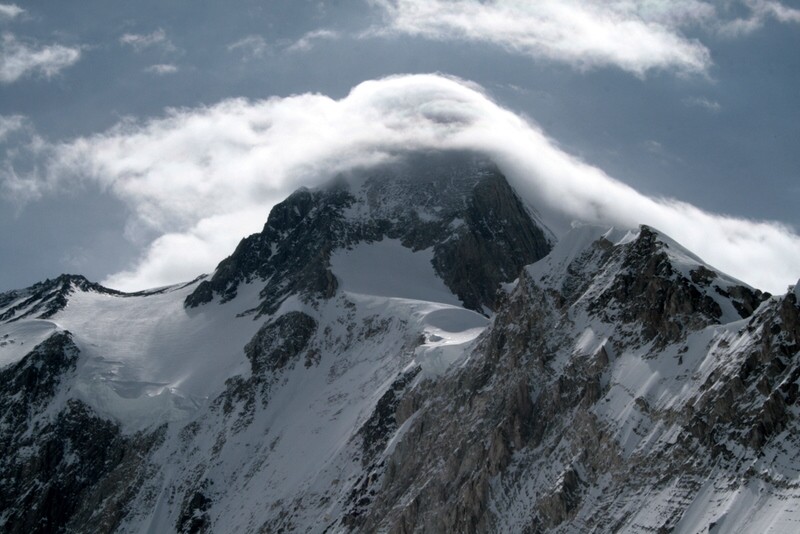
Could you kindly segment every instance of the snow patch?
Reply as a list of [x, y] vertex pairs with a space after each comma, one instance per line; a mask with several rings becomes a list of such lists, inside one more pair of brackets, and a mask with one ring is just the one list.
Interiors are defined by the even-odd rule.
[[424, 314], [421, 320], [422, 329], [425, 342], [415, 350], [415, 360], [422, 369], [422, 377], [434, 377], [442, 374], [465, 355], [470, 352], [470, 346], [485, 329], [488, 325], [488, 319], [480, 314], [463, 308], [447, 307], [441, 307]]
[[[215, 304], [193, 309], [185, 309], [182, 302], [197, 284], [191, 284], [176, 290], [138, 296], [124, 296], [77, 291], [70, 297], [69, 306], [54, 317], [59, 327], [73, 332], [75, 342], [82, 352], [73, 393], [100, 413], [121, 423], [124, 430], [134, 432], [148, 426], [187, 417], [201, 405], [224, 389], [226, 378], [249, 372], [249, 364], [242, 349], [262, 324], [249, 317], [236, 317], [239, 313], [257, 305], [259, 286], [246, 284], [240, 287], [238, 298], [223, 305]], [[19, 324], [31, 328], [48, 321], [26, 321]]]

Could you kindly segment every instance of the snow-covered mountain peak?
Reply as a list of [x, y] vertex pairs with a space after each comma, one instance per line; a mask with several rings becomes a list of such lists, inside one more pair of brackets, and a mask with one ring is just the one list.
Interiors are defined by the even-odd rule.
[[791, 532], [798, 519], [800, 451], [800, 296], [797, 289], [773, 298], [723, 274], [652, 227], [621, 229], [576, 225], [556, 243], [534, 213], [522, 204], [499, 170], [483, 158], [462, 154], [419, 154], [405, 162], [354, 171], [319, 188], [299, 190], [273, 209], [262, 232], [246, 238], [210, 277], [138, 294], [121, 294], [69, 275], [0, 297], [0, 436], [0, 529], [12, 532], [601, 532]]
[[636, 325], [643, 341], [656, 340], [660, 343], [674, 342], [685, 337], [687, 332], [712, 324], [723, 324], [749, 317], [768, 295], [716, 270], [663, 233], [644, 225], [635, 230], [621, 230], [596, 226], [577, 225], [562, 238], [547, 257], [526, 269], [526, 275], [538, 285], [558, 295], [564, 305], [578, 304], [585, 313], [602, 317], [606, 322]]
[[234, 298], [241, 282], [265, 283], [258, 315], [274, 313], [289, 295], [297, 295], [306, 300], [332, 298], [339, 284], [330, 269], [330, 257], [335, 251], [390, 239], [413, 251], [430, 250], [433, 271], [467, 308], [488, 314], [496, 305], [496, 292], [501, 283], [514, 280], [523, 266], [541, 258], [550, 250], [552, 238], [550, 233], [521, 202], [495, 165], [482, 158], [465, 154], [415, 154], [399, 162], [356, 171], [337, 177], [329, 185], [313, 190], [299, 190], [274, 207], [262, 232], [244, 239], [233, 254], [221, 263], [209, 280], [202, 282], [185, 303], [190, 307], [202, 306], [218, 297], [221, 303]]

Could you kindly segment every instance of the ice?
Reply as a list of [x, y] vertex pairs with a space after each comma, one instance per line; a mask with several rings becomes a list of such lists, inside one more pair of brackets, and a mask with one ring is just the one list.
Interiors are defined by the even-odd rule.
[[446, 307], [432, 309], [421, 317], [422, 330], [427, 341], [415, 350], [415, 359], [422, 369], [425, 377], [437, 376], [447, 371], [453, 363], [461, 359], [469, 350], [470, 345], [485, 329], [488, 324], [488, 319], [478, 313], [461, 308]]
[[[91, 292], [75, 291], [70, 297], [68, 307], [53, 318], [58, 327], [71, 331], [82, 356], [73, 390], [74, 395], [90, 404], [101, 414], [121, 423], [127, 432], [166, 421], [188, 417], [199, 406], [223, 390], [225, 380], [231, 376], [248, 372], [249, 366], [243, 351], [244, 346], [262, 323], [236, 315], [257, 304], [258, 286], [242, 286], [240, 298], [222, 305], [214, 303], [194, 309], [185, 309], [183, 300], [197, 285], [191, 285], [139, 296], [124, 296]], [[56, 327], [52, 321], [25, 321], [0, 327], [5, 331], [10, 328], [25, 328], [40, 332], [39, 337]]]

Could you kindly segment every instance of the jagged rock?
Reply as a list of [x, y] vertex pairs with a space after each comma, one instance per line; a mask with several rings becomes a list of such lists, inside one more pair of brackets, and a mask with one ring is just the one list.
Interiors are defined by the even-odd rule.
[[7, 511], [3, 523], [3, 530], [10, 533], [23, 532], [56, 532], [61, 530], [84, 504], [84, 497], [119, 464], [125, 451], [124, 442], [117, 426], [94, 415], [85, 404], [72, 399], [54, 421], [46, 424], [30, 435], [17, 441], [14, 445], [26, 449], [26, 454], [5, 451], [2, 463], [2, 501], [0, 508]]
[[207, 512], [212, 502], [200, 489], [187, 495], [181, 508], [181, 512], [176, 527], [177, 532], [184, 534], [196, 534], [210, 531], [209, 519]]
[[74, 343], [70, 332], [60, 331], [53, 334], [37, 346], [25, 357], [15, 364], [0, 370], [0, 425], [4, 431], [0, 436], [0, 458], [12, 454], [14, 439], [27, 428], [27, 422], [46, 406], [55, 395], [59, 384], [67, 378], [70, 371], [74, 371], [80, 351]]
[[359, 431], [362, 437], [362, 463], [368, 465], [385, 446], [391, 436], [398, 429], [398, 418], [396, 413], [404, 392], [406, 388], [422, 369], [419, 367], [415, 367], [402, 374], [394, 381], [386, 392], [378, 401], [372, 414]]
[[692, 282], [676, 273], [667, 255], [662, 249], [665, 245], [658, 240], [656, 232], [643, 225], [638, 238], [625, 249], [621, 270], [614, 280], [613, 285], [596, 299], [593, 309], [603, 314], [616, 302], [621, 311], [617, 318], [623, 322], [641, 324], [644, 340], [658, 339], [662, 344], [680, 340], [685, 334], [686, 329], [698, 329], [718, 321], [722, 315], [720, 307], [714, 299], [704, 293]]
[[283, 368], [300, 354], [317, 328], [317, 322], [311, 317], [301, 312], [289, 312], [262, 326], [253, 339], [245, 346], [244, 350], [251, 363], [253, 375], [261, 375], [266, 371], [275, 372]]
[[555, 491], [540, 500], [538, 504], [539, 512], [543, 520], [543, 524], [548, 530], [562, 523], [570, 517], [580, 502], [580, 493], [582, 482], [575, 469], [569, 468], [561, 474], [555, 485]]

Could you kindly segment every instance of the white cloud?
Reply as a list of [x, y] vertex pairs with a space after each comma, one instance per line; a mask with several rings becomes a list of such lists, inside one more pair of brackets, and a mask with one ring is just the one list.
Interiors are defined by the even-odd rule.
[[[698, 35], [717, 32], [732, 36], [744, 35], [760, 29], [768, 19], [784, 23], [800, 23], [800, 10], [788, 7], [776, 0], [728, 0], [721, 2], [701, 0], [372, 0], [383, 12], [384, 24], [365, 32], [364, 36], [406, 35], [444, 41], [471, 41], [494, 44], [514, 53], [568, 64], [579, 69], [617, 67], [641, 77], [654, 70], [671, 71], [681, 74], [707, 74], [712, 62], [710, 51], [697, 37], [689, 38], [685, 32], [697, 29], [702, 30]], [[742, 18], [731, 17], [742, 6], [748, 14]]]
[[109, 278], [105, 283], [128, 290], [182, 281], [213, 269], [219, 260], [231, 253], [240, 238], [261, 228], [271, 207], [300, 185], [316, 185], [341, 170], [389, 159], [399, 151], [425, 148], [482, 150], [496, 160], [523, 198], [536, 207], [558, 235], [567, 229], [573, 219], [632, 228], [642, 222], [663, 230], [719, 268], [764, 289], [781, 292], [800, 275], [800, 236], [779, 223], [754, 221], [708, 213], [678, 200], [649, 198], [563, 151], [534, 124], [495, 104], [479, 86], [461, 80], [435, 75], [396, 76], [362, 83], [339, 101], [317, 93], [254, 101], [233, 98], [208, 107], [169, 110], [164, 116], [141, 122], [128, 120], [105, 132], [59, 144], [33, 142], [29, 150], [37, 162], [34, 172], [17, 172], [10, 163], [0, 174], [6, 194], [32, 198], [88, 182], [96, 184], [123, 200], [137, 216], [134, 225], [158, 233], [136, 265]]
[[282, 40], [275, 46], [269, 44], [262, 36], [256, 35], [250, 35], [228, 45], [227, 48], [229, 52], [240, 52], [243, 60], [246, 61], [262, 59], [274, 53], [276, 49], [278, 50], [282, 49], [288, 52], [306, 52], [313, 48], [316, 42], [323, 40], [335, 40], [341, 37], [340, 33], [332, 30], [324, 29], [320, 29], [308, 32], [295, 41]]
[[581, 69], [614, 66], [642, 77], [650, 70], [669, 70], [684, 73], [704, 73], [712, 63], [709, 51], [703, 44], [682, 34], [679, 28], [701, 23], [713, 16], [714, 7], [700, 0], [675, 0], [667, 3], [650, 0], [539, 0], [535, 2], [512, 0], [373, 0], [385, 12], [386, 24], [372, 34], [404, 34], [438, 40], [460, 40], [486, 42], [501, 46], [514, 53], [566, 63]]
[[649, 152], [654, 154], [658, 154], [660, 155], [664, 153], [664, 149], [663, 144], [655, 140], [646, 140], [642, 142], [642, 146]]
[[705, 109], [714, 113], [721, 111], [722, 107], [717, 101], [713, 100], [703, 97], [687, 97], [682, 100], [683, 104], [688, 107], [697, 107]]
[[4, 33], [0, 39], [0, 83], [12, 83], [26, 76], [37, 74], [49, 78], [57, 74], [62, 70], [74, 64], [80, 59], [81, 53], [79, 48], [56, 44], [50, 45], [43, 45], [29, 44], [19, 41], [13, 34]]
[[169, 52], [173, 52], [177, 49], [167, 37], [166, 33], [163, 29], [159, 28], [148, 34], [141, 34], [127, 33], [122, 35], [119, 39], [120, 44], [132, 47], [136, 52], [140, 52], [148, 48], [157, 47]]
[[722, 34], [735, 37], [749, 34], [763, 27], [766, 22], [771, 19], [783, 23], [800, 23], [800, 10], [788, 7], [777, 1], [773, 0], [741, 0], [749, 10], [749, 16], [735, 19], [721, 23], [720, 30]]
[[25, 116], [21, 115], [12, 115], [8, 116], [0, 115], [0, 142], [4, 141], [9, 135], [22, 129], [27, 125], [27, 120]]
[[164, 75], [176, 73], [179, 69], [176, 65], [172, 64], [155, 64], [145, 68], [145, 72], [160, 75]]
[[228, 45], [227, 48], [229, 52], [238, 51], [242, 54], [242, 60], [251, 60], [263, 58], [271, 52], [271, 48], [267, 43], [263, 37], [256, 35], [250, 35]]
[[325, 29], [320, 29], [308, 32], [299, 39], [286, 48], [288, 52], [303, 52], [311, 49], [316, 41], [325, 40], [332, 40], [337, 39], [341, 36], [338, 32]]
[[0, 20], [7, 19], [12, 19], [26, 12], [16, 4], [0, 4]]

